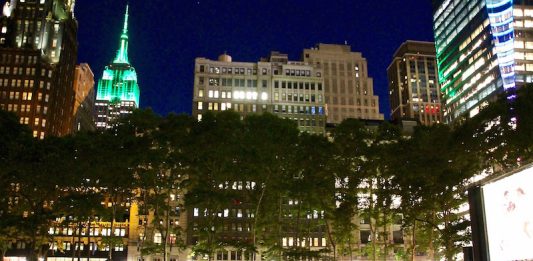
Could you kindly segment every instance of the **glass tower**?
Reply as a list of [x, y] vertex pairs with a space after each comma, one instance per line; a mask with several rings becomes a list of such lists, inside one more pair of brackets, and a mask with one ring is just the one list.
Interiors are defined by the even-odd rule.
[[128, 28], [129, 8], [127, 5], [124, 22], [124, 26], [120, 38], [120, 44], [115, 58], [111, 64], [105, 67], [102, 77], [98, 83], [96, 102], [96, 124], [98, 129], [104, 129], [112, 127], [112, 123], [119, 117], [124, 114], [129, 114], [133, 109], [138, 108], [140, 92], [137, 80], [137, 75], [134, 67], [130, 64], [128, 56]]
[[434, 0], [433, 22], [438, 63], [439, 79], [441, 89], [445, 102], [445, 117], [448, 122], [464, 117], [472, 117], [499, 93], [506, 92], [509, 99], [513, 99], [515, 88], [532, 81], [533, 69], [533, 48], [528, 49], [528, 43], [533, 47], [533, 42], [528, 41], [533, 35], [530, 31], [533, 25], [528, 19], [533, 11], [533, 2], [526, 0]]

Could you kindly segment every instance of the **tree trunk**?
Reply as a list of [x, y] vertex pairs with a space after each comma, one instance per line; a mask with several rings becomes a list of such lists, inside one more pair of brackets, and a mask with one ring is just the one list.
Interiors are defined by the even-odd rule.
[[71, 257], [72, 261], [74, 261], [75, 260], [77, 247], [76, 242], [76, 231], [77, 227], [76, 225], [73, 229], [72, 238], [72, 255]]
[[164, 244], [165, 242], [164, 248], [164, 252], [163, 261], [167, 261], [167, 247], [169, 236], [170, 225], [169, 221], [170, 211], [169, 212], [170, 204], [170, 198], [171, 197], [167, 196], [167, 206], [164, 206], [168, 209], [166, 209], [165, 218], [165, 239]]
[[81, 261], [82, 247], [81, 240], [82, 234], [81, 236], [82, 232], [82, 223], [80, 220], [78, 223], [78, 247], [79, 245], [78, 254], [78, 261]]
[[[140, 244], [139, 248], [140, 258], [141, 261], [144, 261], [143, 251], [144, 243], [146, 238], [147, 232], [148, 231], [147, 224], [145, 224], [145, 220], [144, 219], [142, 220], [143, 230], [144, 230], [143, 235], [139, 240], [140, 240], [139, 244]], [[142, 202], [143, 213], [142, 211], [143, 216], [147, 217], [148, 215], [148, 211], [146, 206], [148, 189], [145, 189], [145, 191], [143, 194], [143, 204]]]
[[[265, 194], [266, 188], [266, 184], [265, 186], [262, 190], [259, 200], [257, 204], [254, 216], [253, 235], [252, 234], [253, 240], [253, 245], [256, 251], [258, 250], [257, 243], [257, 226], [259, 214], [260, 207], [262, 203]], [[252, 261], [256, 261], [256, 257], [255, 252], [252, 256]]]
[[[282, 227], [281, 225], [282, 207], [282, 198], [281, 194], [279, 194], [278, 205], [279, 209], [278, 210], [278, 223], [277, 221], [278, 229], [278, 233], [277, 235], [278, 241], [277, 243], [280, 248], [281, 249], [283, 249], [282, 242], [280, 242], [281, 228]], [[282, 250], [279, 251], [279, 252], [279, 260], [282, 260]]]
[[109, 244], [108, 259], [109, 260], [113, 260], [112, 257], [113, 250], [114, 244], [113, 239], [114, 241], [114, 225], [116, 217], [116, 201], [113, 201], [112, 204], [112, 217], [110, 229], [110, 235], [108, 235], [111, 239]]
[[412, 232], [411, 253], [411, 259], [409, 260], [413, 261], [415, 260], [416, 250], [416, 219], [413, 224]]
[[30, 253], [29, 251], [28, 256], [27, 260], [30, 261], [37, 261], [36, 245], [36, 232], [34, 228], [34, 231], [33, 231], [30, 243]]
[[328, 238], [332, 246], [333, 250], [334, 259], [335, 261], [337, 257], [336, 256], [337, 252], [336, 247], [336, 241], [335, 243], [332, 233], [333, 235], [333, 232], [331, 228], [331, 225], [327, 219], [325, 219], [325, 221], [327, 232]]
[[[383, 212], [382, 222], [384, 223], [382, 223], [384, 231], [383, 233], [384, 237], [384, 259], [386, 261], [388, 257], [389, 238], [388, 229], [388, 223], [386, 210], [384, 214]], [[387, 207], [383, 208], [386, 209], [386, 208]]]
[[374, 213], [373, 188], [373, 181], [374, 180], [370, 179], [369, 184], [369, 190], [370, 188], [369, 195], [369, 224], [371, 233], [372, 259], [374, 261], [375, 261], [377, 257], [376, 256], [376, 239], [378, 238], [376, 235], [377, 231], [374, 225], [373, 220]]
[[91, 221], [91, 216], [90, 218], [89, 216], [87, 225], [88, 229], [88, 236], [87, 234], [88, 241], [87, 258], [88, 261], [90, 260], [91, 252]]
[[[434, 234], [434, 229], [436, 228], [431, 227], [429, 238], [429, 247], [428, 245], [429, 250], [428, 257], [431, 259], [429, 260], [433, 260], [435, 259]], [[436, 213], [433, 211], [431, 214], [431, 221], [434, 225], [435, 224], [436, 218]]]

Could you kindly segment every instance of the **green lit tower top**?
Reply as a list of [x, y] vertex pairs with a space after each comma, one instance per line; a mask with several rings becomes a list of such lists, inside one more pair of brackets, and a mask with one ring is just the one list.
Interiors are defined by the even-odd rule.
[[120, 39], [120, 45], [115, 58], [112, 63], [105, 68], [102, 78], [98, 81], [97, 96], [97, 100], [114, 101], [131, 101], [135, 102], [135, 107], [139, 107], [139, 100], [140, 92], [137, 80], [137, 75], [133, 66], [129, 63], [128, 54], [128, 29], [129, 7], [127, 5], [126, 10], [123, 30]]

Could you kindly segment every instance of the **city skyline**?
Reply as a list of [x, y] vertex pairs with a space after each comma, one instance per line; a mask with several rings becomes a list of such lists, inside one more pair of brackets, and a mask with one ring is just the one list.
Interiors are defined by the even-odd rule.
[[185, 1], [73, 0], [4, 0], [0, 23], [0, 261], [60, 261], [90, 259], [97, 261], [249, 261], [492, 260], [533, 260], [533, 249], [522, 250], [533, 234], [533, 212], [525, 209], [533, 177], [533, 0], [502, 0], [364, 1], [226, 1], [204, 0]]
[[[237, 60], [251, 62], [267, 56], [273, 50], [288, 53], [290, 60], [301, 60], [301, 49], [313, 47], [319, 43], [350, 44], [353, 51], [360, 52], [368, 59], [370, 77], [374, 78], [374, 89], [379, 98], [380, 112], [389, 117], [389, 105], [386, 69], [395, 50], [406, 39], [432, 41], [431, 4], [411, 0], [401, 3], [373, 4], [342, 1], [335, 5], [297, 1], [289, 3], [276, 2], [262, 3], [255, 1], [248, 3], [219, 3], [212, 1], [193, 1], [185, 3], [165, 3], [166, 8], [159, 8], [157, 3], [130, 2], [131, 13], [137, 14], [130, 18], [130, 61], [134, 63], [139, 74], [139, 84], [141, 88], [141, 108], [152, 107], [159, 115], [174, 112], [191, 114], [192, 103], [194, 59], [198, 57], [214, 59], [225, 50]], [[76, 16], [79, 23], [79, 62], [88, 62], [95, 71], [103, 70], [115, 53], [116, 37], [122, 29], [122, 15], [127, 1], [77, 1], [76, 6]], [[401, 14], [412, 13], [417, 14], [417, 20]], [[391, 27], [390, 23], [403, 26]], [[102, 76], [96, 74], [97, 80]], [[258, 17], [254, 18], [255, 11]]]

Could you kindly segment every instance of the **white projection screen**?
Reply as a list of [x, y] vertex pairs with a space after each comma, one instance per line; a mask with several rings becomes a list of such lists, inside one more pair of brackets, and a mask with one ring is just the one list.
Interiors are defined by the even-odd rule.
[[510, 176], [483, 186], [483, 192], [485, 212], [487, 235], [489, 250], [490, 260], [498, 261], [511, 260], [533, 260], [533, 166]]

